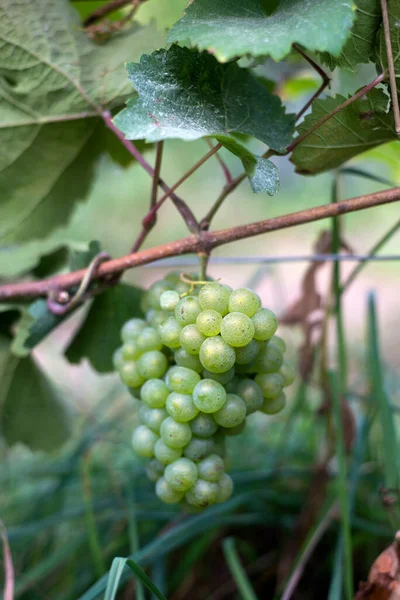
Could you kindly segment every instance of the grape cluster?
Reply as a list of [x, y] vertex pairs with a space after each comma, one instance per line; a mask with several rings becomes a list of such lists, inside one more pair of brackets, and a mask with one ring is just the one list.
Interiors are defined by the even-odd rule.
[[225, 471], [225, 436], [237, 435], [244, 429], [246, 416], [256, 411], [274, 415], [285, 406], [284, 388], [294, 382], [295, 372], [293, 366], [284, 360], [285, 342], [275, 334], [278, 324], [274, 312], [262, 307], [259, 295], [246, 288], [232, 289], [227, 285], [212, 281], [187, 283], [177, 273], [171, 273], [150, 287], [144, 298], [145, 319], [134, 318], [124, 324], [121, 334], [123, 344], [114, 354], [114, 363], [122, 379], [133, 395], [143, 401], [139, 410], [140, 425], [133, 431], [132, 444], [137, 455], [150, 459], [146, 469], [149, 479], [155, 483], [156, 495], [166, 503], [184, 503], [200, 509], [229, 498], [233, 489], [232, 479]]

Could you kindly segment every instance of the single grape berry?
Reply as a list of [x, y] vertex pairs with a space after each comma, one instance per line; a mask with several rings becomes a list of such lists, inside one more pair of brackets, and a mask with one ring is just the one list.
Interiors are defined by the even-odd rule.
[[197, 328], [195, 324], [191, 324], [186, 326], [181, 330], [180, 337], [180, 344], [184, 350], [191, 355], [198, 355], [200, 351], [202, 345], [206, 338]]
[[119, 372], [122, 381], [126, 386], [134, 388], [140, 387], [144, 383], [145, 379], [139, 371], [138, 363], [131, 361], [127, 361], [129, 362], [124, 362]]
[[155, 457], [161, 464], [166, 465], [172, 463], [182, 456], [182, 448], [173, 448], [166, 445], [164, 441], [160, 437], [157, 441], [154, 447], [154, 453]]
[[183, 457], [170, 464], [165, 468], [164, 475], [165, 480], [169, 483], [174, 490], [181, 492], [188, 491], [195, 483], [198, 477], [198, 470], [196, 464], [188, 458]]
[[190, 369], [183, 367], [178, 366], [174, 366], [169, 369], [166, 375], [166, 383], [169, 389], [172, 391], [183, 394], [191, 394], [197, 384], [200, 380], [200, 375], [196, 372]]
[[271, 338], [277, 330], [278, 324], [275, 314], [271, 311], [269, 309], [261, 308], [251, 318], [254, 325], [254, 338], [257, 340], [267, 340]]
[[203, 378], [206, 379], [211, 379], [218, 382], [225, 386], [226, 385], [232, 380], [235, 375], [235, 368], [233, 367], [227, 371], [223, 373], [213, 373], [209, 371], [206, 369], [203, 370]]
[[249, 414], [261, 409], [264, 399], [261, 389], [255, 381], [247, 378], [240, 381], [237, 386], [236, 391], [238, 395], [242, 398], [246, 406], [246, 413]]
[[211, 282], [203, 285], [199, 293], [199, 301], [200, 305], [203, 310], [214, 310], [223, 316], [228, 313], [228, 306], [230, 294], [230, 290], [223, 285], [215, 282]]
[[161, 425], [160, 430], [161, 437], [165, 444], [173, 448], [182, 448], [186, 446], [191, 440], [192, 434], [190, 426], [186, 423], [180, 423], [176, 421], [171, 417], [167, 417]]
[[181, 327], [174, 317], [168, 317], [159, 327], [159, 332], [162, 343], [169, 348], [179, 348], [180, 344]]
[[150, 308], [146, 313], [146, 321], [154, 328], [158, 331], [158, 327], [171, 315], [166, 311], [158, 310]]
[[253, 362], [257, 357], [259, 355], [260, 349], [259, 343], [256, 340], [252, 339], [247, 345], [240, 347], [235, 348], [236, 361], [235, 361], [237, 365], [247, 365]]
[[213, 417], [217, 424], [223, 427], [228, 428], [236, 427], [242, 423], [246, 416], [246, 405], [242, 398], [235, 394], [226, 394], [226, 401], [222, 408], [213, 414]]
[[275, 346], [271, 346], [268, 344], [260, 353], [260, 354], [255, 362], [256, 373], [273, 373], [279, 371], [283, 364], [283, 355], [280, 349]]
[[260, 410], [264, 413], [272, 415], [277, 413], [281, 411], [284, 407], [286, 403], [286, 397], [283, 391], [279, 395], [273, 398], [265, 398], [263, 405]]
[[216, 336], [214, 337], [206, 338], [202, 345], [201, 345], [199, 358], [204, 368], [214, 373], [224, 373], [230, 370], [233, 366], [235, 362], [235, 351], [223, 340], [221, 336]]
[[186, 296], [180, 300], [175, 309], [175, 317], [178, 323], [183, 327], [190, 324], [195, 324], [197, 317], [200, 313], [201, 309], [198, 298], [194, 296]]
[[137, 369], [140, 374], [145, 380], [155, 378], [160, 378], [164, 375], [166, 371], [168, 366], [168, 362], [166, 357], [161, 351], [156, 350], [146, 352], [138, 359], [137, 364]]
[[285, 361], [281, 367], [279, 372], [283, 379], [283, 387], [287, 387], [293, 384], [295, 377], [296, 374], [294, 366], [289, 361]]
[[249, 317], [253, 316], [261, 307], [261, 300], [258, 295], [247, 288], [240, 288], [231, 292], [229, 299], [229, 312], [239, 312], [243, 313]]
[[161, 350], [162, 344], [160, 336], [158, 332], [152, 327], [145, 327], [139, 334], [136, 340], [137, 349], [141, 353], [153, 350]]
[[155, 488], [156, 494], [162, 502], [169, 504], [173, 504], [178, 503], [183, 499], [183, 493], [177, 491], [166, 481], [164, 477], [160, 477], [157, 482]]
[[163, 292], [160, 296], [160, 306], [162, 310], [169, 311], [174, 311], [176, 307], [180, 300], [179, 294], [174, 290], [168, 290]]
[[218, 493], [218, 485], [215, 483], [209, 482], [198, 478], [194, 485], [186, 494], [186, 499], [189, 504], [196, 507], [201, 508], [205, 508], [213, 504], [217, 501]]
[[121, 338], [123, 342], [128, 342], [128, 341], [136, 339], [142, 329], [146, 328], [146, 322], [142, 319], [134, 318], [127, 321], [123, 326], [121, 330]]
[[191, 395], [184, 394], [180, 393], [172, 392], [167, 399], [166, 405], [166, 409], [168, 413], [175, 421], [180, 422], [185, 422], [190, 421], [196, 417], [199, 412], [199, 410], [194, 403]]
[[140, 357], [141, 353], [136, 340], [130, 340], [125, 342], [121, 348], [122, 357], [122, 361], [136, 361]]
[[141, 389], [140, 395], [142, 400], [151, 408], [161, 408], [165, 406], [166, 400], [170, 392], [165, 382], [160, 379], [150, 379], [144, 383]]
[[192, 437], [192, 438], [183, 451], [184, 456], [190, 459], [195, 462], [202, 460], [214, 451], [214, 440], [211, 438], [202, 438]]
[[174, 354], [174, 358], [177, 365], [191, 369], [199, 373], [203, 372], [203, 367], [197, 355], [193, 355], [189, 354], [186, 350], [182, 348], [178, 348]]
[[132, 445], [134, 450], [138, 456], [150, 458], [154, 456], [154, 448], [158, 438], [157, 434], [152, 431], [145, 425], [141, 425], [134, 430], [132, 437]]
[[272, 345], [280, 349], [283, 354], [286, 352], [286, 344], [284, 340], [280, 337], [275, 335], [268, 341], [268, 343], [271, 347]]
[[217, 432], [218, 426], [215, 422], [211, 415], [200, 412], [190, 423], [193, 435], [202, 438], [208, 438], [212, 436]]
[[232, 478], [228, 474], [224, 473], [219, 481], [218, 480], [217, 487], [218, 487], [216, 501], [218, 503], [223, 503], [231, 497], [233, 491], [233, 487], [234, 487]]
[[[124, 360], [122, 353], [122, 347], [121, 347], [116, 350], [113, 354], [112, 360], [114, 369], [118, 372], [120, 370], [123, 364]], [[201, 364], [201, 369], [203, 368]]]
[[214, 310], [205, 310], [200, 312], [196, 320], [196, 326], [199, 331], [204, 335], [208, 337], [218, 335], [220, 332], [222, 317], [220, 313]]
[[163, 408], [154, 408], [152, 409], [146, 406], [148, 405], [142, 405], [141, 410], [144, 406], [147, 409], [144, 418], [144, 423], [147, 427], [153, 431], [158, 434], [160, 433], [160, 428], [163, 421], [167, 418], [168, 414], [167, 410]]
[[284, 381], [282, 376], [277, 373], [272, 373], [270, 374], [260, 374], [255, 377], [255, 381], [259, 386], [262, 392], [264, 398], [274, 398], [278, 396], [282, 391]]
[[146, 474], [149, 480], [153, 482], [154, 483], [156, 483], [159, 478], [163, 475], [164, 469], [164, 465], [161, 464], [158, 460], [154, 459], [152, 459], [146, 466]]
[[226, 401], [226, 392], [222, 384], [210, 379], [204, 379], [198, 382], [193, 391], [193, 400], [196, 407], [204, 413], [214, 413], [223, 407]]
[[221, 457], [215, 454], [212, 454], [207, 457], [198, 463], [198, 475], [201, 479], [212, 482], [218, 482], [221, 478], [224, 473], [224, 467], [225, 469], [224, 461]]
[[171, 288], [171, 284], [166, 280], [159, 280], [152, 284], [149, 289], [147, 293], [147, 301], [150, 308], [159, 309], [160, 307], [160, 297], [163, 292], [167, 291]]
[[221, 325], [221, 335], [225, 342], [231, 346], [236, 347], [240, 347], [245, 346], [250, 343], [253, 338], [255, 331], [254, 325], [249, 316], [239, 312], [233, 312], [226, 315], [223, 319]]

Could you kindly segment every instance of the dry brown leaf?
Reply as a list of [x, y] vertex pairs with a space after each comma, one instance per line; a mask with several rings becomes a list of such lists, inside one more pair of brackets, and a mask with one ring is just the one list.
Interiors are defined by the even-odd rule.
[[396, 540], [378, 556], [371, 568], [367, 582], [360, 582], [359, 589], [354, 600], [400, 600], [400, 547], [399, 543], [400, 537], [399, 532], [396, 535]]

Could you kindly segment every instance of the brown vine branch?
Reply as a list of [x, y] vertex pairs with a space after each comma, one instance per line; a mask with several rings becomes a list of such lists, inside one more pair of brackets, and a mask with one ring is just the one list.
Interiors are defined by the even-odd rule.
[[200, 227], [203, 231], [207, 231], [209, 228], [212, 220], [218, 210], [225, 200], [242, 182], [246, 177], [246, 173], [243, 173], [234, 179], [228, 184], [225, 186], [215, 202], [204, 218], [200, 221]]
[[293, 45], [294, 50], [301, 55], [320, 76], [322, 78], [322, 82], [320, 86], [316, 91], [306, 103], [296, 116], [296, 121], [299, 120], [308, 109], [314, 101], [314, 100], [320, 96], [325, 89], [330, 83], [330, 78], [324, 70], [296, 44]]
[[[215, 156], [223, 172], [226, 182], [227, 186], [228, 185], [232, 184], [233, 178], [229, 169], [225, 162], [222, 158], [218, 152]], [[210, 139], [206, 138], [207, 143], [211, 150], [213, 147], [213, 145]]]
[[388, 67], [390, 83], [392, 101], [396, 133], [400, 135], [400, 112], [398, 98], [396, 76], [392, 48], [389, 17], [387, 0], [381, 0], [381, 5], [383, 25], [385, 40], [386, 52], [388, 63]]
[[129, 4], [131, 4], [135, 10], [141, 3], [147, 0], [112, 0], [112, 1], [100, 7], [95, 10], [87, 17], [83, 23], [84, 27], [89, 27], [113, 12], [126, 6]]
[[[346, 200], [277, 217], [263, 221], [212, 232], [203, 232], [199, 235], [192, 235], [182, 239], [105, 262], [96, 270], [96, 278], [102, 278], [113, 275], [137, 266], [147, 264], [159, 259], [186, 254], [203, 252], [208, 253], [213, 249], [222, 245], [243, 239], [304, 224], [385, 204], [400, 200], [400, 186], [391, 189]], [[79, 284], [85, 276], [87, 269], [55, 276], [45, 280], [7, 284], [0, 287], [0, 300], [12, 300], [18, 298], [45, 296], [54, 289], [68, 289]]]

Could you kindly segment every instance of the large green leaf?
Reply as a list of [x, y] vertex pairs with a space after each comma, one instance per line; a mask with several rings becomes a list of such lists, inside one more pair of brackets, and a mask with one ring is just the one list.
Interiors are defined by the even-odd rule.
[[296, 42], [311, 50], [326, 51], [336, 56], [340, 53], [345, 43], [354, 19], [353, 1], [349, 0], [334, 1], [330, 0], [279, 0], [276, 9], [269, 15], [266, 9], [272, 3], [261, 0], [196, 0], [187, 7], [185, 16], [169, 31], [168, 41], [191, 45], [207, 50], [212, 53], [222, 62], [247, 54], [255, 56], [269, 55], [278, 62], [290, 52], [292, 44]]
[[[230, 134], [234, 132], [251, 135], [277, 151], [284, 151], [292, 137], [295, 117], [286, 114], [279, 98], [271, 94], [247, 70], [239, 68], [237, 64], [221, 65], [210, 55], [175, 46], [167, 50], [161, 50], [149, 55], [143, 55], [139, 63], [127, 63], [128, 75], [139, 95], [129, 100], [127, 107], [115, 117], [114, 122], [128, 139], [146, 139], [151, 142], [171, 138], [193, 140], [207, 136], [217, 137], [226, 147], [246, 162], [250, 153]], [[253, 168], [258, 160], [253, 157]]]
[[96, 158], [105, 147], [104, 124], [98, 115], [104, 110], [120, 106], [130, 90], [123, 67], [126, 58], [137, 58], [141, 52], [159, 47], [160, 37], [153, 27], [134, 27], [114, 37], [106, 44], [99, 46], [90, 41], [81, 29], [75, 13], [67, 0], [18, 0], [4, 0], [0, 5], [0, 238], [4, 241], [24, 240], [40, 237], [66, 220], [71, 213], [74, 203], [84, 197], [90, 187]]
[[9, 352], [9, 340], [3, 336], [0, 337], [0, 434], [10, 446], [18, 442], [28, 445], [33, 450], [53, 451], [67, 440], [70, 432], [70, 417], [66, 408], [60, 398], [58, 391], [31, 357], [20, 360]]
[[[365, 151], [396, 138], [392, 113], [387, 113], [388, 97], [382, 89], [374, 89], [365, 96], [356, 101], [338, 113], [306, 138], [294, 151], [291, 160], [295, 165], [298, 172], [305, 174], [314, 174], [337, 167], [357, 155]], [[344, 97], [338, 95], [334, 98], [328, 98], [314, 102], [312, 112], [304, 121], [299, 128], [299, 136], [308, 130], [344, 101]]]
[[96, 370], [100, 372], [107, 372], [113, 370], [112, 356], [115, 350], [121, 345], [120, 332], [123, 324], [132, 317], [142, 317], [140, 302], [143, 293], [141, 289], [125, 284], [119, 284], [95, 298], [80, 329], [66, 351], [66, 356], [71, 363], [78, 363], [84, 358], [88, 359]]

